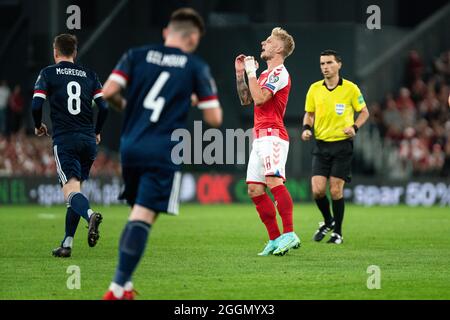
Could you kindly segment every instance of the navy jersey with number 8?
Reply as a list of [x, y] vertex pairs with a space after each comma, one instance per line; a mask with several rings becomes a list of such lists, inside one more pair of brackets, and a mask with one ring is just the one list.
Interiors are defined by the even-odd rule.
[[52, 121], [53, 131], [53, 138], [69, 132], [83, 133], [87, 135], [94, 136], [93, 112], [92, 101], [102, 97], [102, 86], [95, 73], [87, 69], [73, 63], [67, 61], [63, 61], [57, 64], [52, 65], [41, 70], [35, 85], [34, 94], [33, 98], [41, 98], [45, 99], [49, 98], [50, 110], [50, 116]]

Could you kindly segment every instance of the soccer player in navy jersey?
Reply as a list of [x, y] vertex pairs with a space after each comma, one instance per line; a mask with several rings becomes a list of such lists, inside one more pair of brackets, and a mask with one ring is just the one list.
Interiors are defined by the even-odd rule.
[[[47, 127], [42, 121], [42, 111], [44, 102], [48, 97], [53, 131], [53, 148], [58, 176], [67, 205], [65, 228], [65, 236], [60, 246], [52, 251], [54, 257], [70, 257], [74, 237], [80, 218], [83, 217], [88, 223], [88, 243], [90, 247], [94, 247], [99, 239], [99, 232], [98, 228], [102, 218], [101, 214], [93, 211], [90, 207], [89, 201], [81, 192], [81, 183], [88, 178], [90, 169], [96, 157], [97, 145], [101, 139], [100, 133], [108, 112], [107, 105], [103, 99], [102, 86], [94, 72], [74, 63], [77, 52], [77, 39], [74, 35], [62, 34], [56, 37], [53, 44], [55, 64], [41, 70], [36, 82], [32, 103], [32, 112], [37, 136], [49, 136]], [[99, 110], [96, 124], [94, 127], [92, 101], [98, 106]]]
[[[121, 147], [122, 173], [125, 185], [125, 189], [121, 197], [126, 200], [131, 207], [131, 214], [122, 234], [119, 245], [119, 261], [113, 281], [104, 297], [105, 300], [134, 299], [131, 277], [144, 252], [150, 230], [159, 213], [178, 214], [179, 193], [181, 178], [180, 167], [171, 160], [171, 149], [179, 142], [171, 140], [172, 131], [185, 127], [193, 93], [198, 99], [198, 108], [202, 110], [204, 119], [210, 126], [219, 127], [222, 121], [222, 110], [217, 96], [216, 87], [207, 64], [199, 58], [191, 54], [197, 47], [204, 29], [203, 19], [194, 9], [182, 8], [175, 11], [171, 16], [168, 26], [163, 30], [164, 44], [151, 45], [129, 50], [124, 54], [110, 76], [103, 89], [105, 99], [118, 108], [126, 110], [121, 135]], [[125, 98], [120, 94], [123, 88], [127, 88]]]

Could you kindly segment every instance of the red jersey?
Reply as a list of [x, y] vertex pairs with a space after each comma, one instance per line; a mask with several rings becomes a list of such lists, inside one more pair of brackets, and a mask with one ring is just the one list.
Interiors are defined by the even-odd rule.
[[284, 140], [289, 141], [289, 137], [283, 122], [291, 86], [291, 82], [289, 74], [284, 65], [280, 65], [269, 72], [266, 70], [262, 72], [258, 80], [260, 86], [271, 91], [274, 96], [261, 106], [254, 106], [254, 137], [259, 138], [265, 136], [278, 136]]

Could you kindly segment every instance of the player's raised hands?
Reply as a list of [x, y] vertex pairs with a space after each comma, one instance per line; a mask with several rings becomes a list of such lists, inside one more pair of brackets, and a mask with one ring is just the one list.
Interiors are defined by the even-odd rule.
[[244, 60], [245, 70], [247, 74], [248, 77], [252, 77], [256, 78], [257, 63], [254, 58], [253, 56], [246, 56]]
[[43, 136], [49, 136], [47, 127], [46, 126], [44, 123], [41, 123], [41, 127], [38, 129], [39, 128], [35, 128], [35, 135], [40, 136], [38, 137]]
[[236, 74], [241, 75], [244, 73], [245, 69], [244, 60], [246, 56], [243, 54], [241, 54], [237, 56], [235, 60], [235, 68]]

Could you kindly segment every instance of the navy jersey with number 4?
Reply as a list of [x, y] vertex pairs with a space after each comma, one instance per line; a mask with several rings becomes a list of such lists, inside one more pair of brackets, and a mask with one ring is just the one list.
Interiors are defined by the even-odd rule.
[[202, 109], [219, 107], [215, 83], [211, 75], [208, 65], [199, 58], [191, 54], [187, 54], [177, 48], [167, 47], [163, 45], [153, 45], [128, 50], [122, 57], [109, 78], [127, 89], [126, 95], [127, 103], [121, 137], [121, 159], [123, 166], [140, 167], [157, 167], [178, 170], [179, 166], [174, 164], [171, 159], [171, 150], [179, 141], [171, 141], [172, 132], [177, 129], [186, 127], [186, 122], [191, 103], [191, 96], [194, 92], [199, 100], [198, 108]]
[[[67, 61], [63, 61], [57, 64], [49, 66], [41, 70], [35, 85], [34, 94], [33, 98], [41, 98], [45, 99], [49, 98], [50, 109], [50, 114], [53, 130], [53, 139], [66, 133], [83, 133], [94, 138], [94, 133], [98, 133], [93, 123], [93, 112], [92, 101], [100, 102], [102, 95], [102, 86], [95, 73], [83, 67]], [[96, 103], [98, 105], [103, 107], [103, 103]]]

